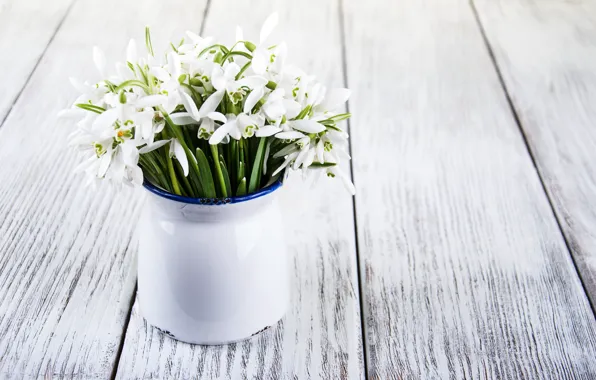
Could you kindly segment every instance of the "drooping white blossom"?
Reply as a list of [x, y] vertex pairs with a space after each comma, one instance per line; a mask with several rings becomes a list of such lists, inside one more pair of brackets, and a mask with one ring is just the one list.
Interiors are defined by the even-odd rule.
[[[284, 42], [270, 43], [270, 37], [279, 20], [276, 12], [265, 21], [257, 44], [246, 40], [240, 28], [236, 31], [236, 44], [228, 48], [214, 42], [213, 38], [187, 32], [186, 39], [172, 44], [162, 63], [154, 55], [148, 32], [146, 41], [149, 54], [141, 56], [133, 39], [129, 42], [124, 63], [117, 63], [112, 73], [100, 48], [93, 48], [93, 61], [102, 79], [94, 83], [70, 79], [71, 83], [80, 94], [71, 108], [60, 113], [65, 117], [81, 117], [69, 141], [81, 150], [84, 159], [77, 169], [86, 173], [92, 183], [103, 178], [113, 182], [138, 185], [143, 182], [145, 174], [152, 178], [158, 173], [172, 174], [177, 169], [163, 166], [168, 162], [176, 162], [184, 177], [189, 177], [198, 164], [195, 155], [198, 143], [223, 146], [230, 143], [258, 139], [263, 155], [262, 175], [273, 179], [287, 169], [323, 172], [329, 177], [339, 177], [353, 193], [353, 186], [346, 175], [339, 170], [339, 163], [348, 158], [348, 135], [338, 124], [350, 116], [342, 110], [351, 93], [347, 88], [328, 89], [314, 77], [287, 63], [287, 46]], [[216, 155], [211, 159], [218, 163], [222, 157]]]

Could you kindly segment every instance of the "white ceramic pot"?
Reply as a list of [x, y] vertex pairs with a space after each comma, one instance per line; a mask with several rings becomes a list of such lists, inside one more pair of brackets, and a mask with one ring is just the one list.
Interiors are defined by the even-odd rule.
[[165, 192], [149, 184], [144, 185], [149, 192], [147, 204], [139, 225], [138, 290], [141, 313], [148, 322], [173, 338], [190, 343], [209, 344], [222, 344], [246, 339], [277, 323], [285, 313], [289, 300], [289, 280], [281, 217], [277, 196], [281, 183], [277, 183], [255, 194], [218, 201], [180, 197]]

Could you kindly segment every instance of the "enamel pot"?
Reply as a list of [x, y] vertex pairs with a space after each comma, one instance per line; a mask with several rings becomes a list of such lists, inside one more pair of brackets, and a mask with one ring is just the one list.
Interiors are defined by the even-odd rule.
[[277, 197], [282, 182], [278, 182], [249, 196], [220, 199], [187, 198], [168, 193], [148, 183], [144, 185], [149, 194], [139, 225], [138, 294], [141, 312], [147, 322], [173, 338], [190, 343], [207, 344], [224, 344], [249, 338], [275, 324], [283, 317], [289, 303], [289, 279], [280, 208]]

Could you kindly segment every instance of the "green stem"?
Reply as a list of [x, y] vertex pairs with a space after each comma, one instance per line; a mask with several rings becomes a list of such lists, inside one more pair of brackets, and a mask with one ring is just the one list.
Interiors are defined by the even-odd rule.
[[176, 175], [172, 160], [169, 154], [168, 154], [166, 158], [168, 169], [172, 183], [174, 193], [181, 196], [181, 192], [179, 184]]
[[225, 181], [222, 170], [219, 161], [218, 145], [210, 145], [211, 150], [213, 158], [215, 169], [218, 179], [220, 186], [221, 192], [223, 197], [227, 197], [228, 195], [226, 187]]

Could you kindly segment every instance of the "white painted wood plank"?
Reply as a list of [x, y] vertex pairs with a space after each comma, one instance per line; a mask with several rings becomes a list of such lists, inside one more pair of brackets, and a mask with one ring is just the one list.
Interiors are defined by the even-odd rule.
[[513, 118], [468, 2], [457, 0], [437, 2], [406, 0], [398, 2], [345, 0], [349, 86], [355, 91], [349, 106], [355, 115], [352, 130], [359, 249], [363, 280], [365, 331], [369, 376], [373, 379], [440, 379], [452, 378], [537, 379], [594, 378], [596, 374], [596, 321], [521, 136]]
[[40, 58], [49, 42], [64, 18], [72, 0], [57, 0], [49, 2], [45, 0], [1, 0], [0, 6], [0, 126]]
[[596, 216], [594, 205], [596, 195], [596, 3], [587, 1], [572, 2], [556, 1], [534, 3], [503, 1], [478, 1], [477, 5], [480, 18], [494, 52], [517, 113], [556, 211], [584, 283], [594, 305], [596, 301]]
[[[351, 198], [338, 182], [324, 182], [321, 187], [311, 190], [298, 181], [284, 185], [282, 203], [286, 211], [286, 234], [290, 252], [293, 256], [292, 302], [291, 307], [282, 323], [245, 342], [222, 346], [196, 346], [172, 340], [146, 324], [135, 305], [127, 333], [117, 377], [123, 379], [157, 378], [162, 379], [314, 379], [357, 379], [363, 377], [363, 369], [354, 230]], [[234, 37], [236, 24], [242, 25], [246, 37], [257, 40], [261, 24], [273, 10], [280, 10], [280, 26], [275, 35], [288, 41], [290, 55], [288, 60], [315, 74], [324, 82], [336, 87], [342, 86], [341, 50], [338, 3], [310, 0], [299, 2], [265, 1], [255, 2], [218, 1], [211, 4], [206, 25], [206, 35], [214, 35], [230, 42]]]
[[75, 5], [44, 56], [26, 88], [0, 130], [0, 290], [0, 378], [107, 378], [111, 376], [122, 340], [133, 297], [136, 275], [135, 255], [136, 249], [135, 225], [144, 199], [141, 193], [124, 192], [117, 195], [103, 188], [96, 191], [82, 187], [83, 179], [70, 173], [76, 164], [76, 154], [66, 147], [65, 137], [71, 129], [66, 121], [58, 121], [55, 116], [59, 110], [68, 107], [77, 94], [68, 83], [68, 76], [98, 80], [91, 58], [93, 44], [104, 47], [108, 61], [123, 59], [128, 38], [136, 36], [143, 42], [145, 22], [155, 27], [155, 45], [166, 43], [167, 37], [181, 33], [188, 27], [198, 27], [204, 10], [205, 2], [178, 0], [165, 3], [158, 0], [145, 1], [142, 7], [135, 1], [109, 0], [80, 0]]

